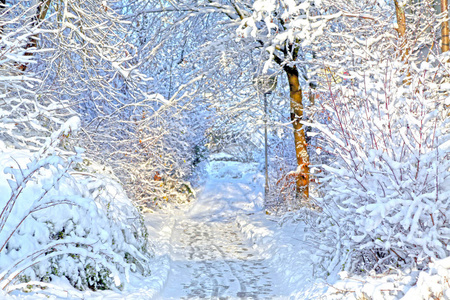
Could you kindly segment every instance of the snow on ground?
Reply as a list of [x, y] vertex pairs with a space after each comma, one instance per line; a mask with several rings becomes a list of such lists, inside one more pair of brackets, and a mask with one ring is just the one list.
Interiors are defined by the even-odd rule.
[[[357, 276], [346, 274], [332, 274], [328, 280], [315, 277], [318, 267], [315, 263], [315, 251], [305, 238], [306, 225], [295, 213], [279, 216], [267, 215], [263, 209], [262, 176], [258, 171], [257, 164], [236, 162], [229, 155], [221, 154], [212, 157], [207, 169], [207, 177], [198, 194], [198, 200], [192, 205], [184, 208], [161, 212], [146, 216], [147, 224], [153, 219], [152, 224], [157, 225], [164, 219], [165, 228], [160, 235], [165, 241], [166, 245], [161, 252], [169, 261], [171, 270], [163, 290], [158, 294], [157, 299], [346, 299], [431, 299], [430, 292], [449, 298], [450, 259], [442, 260], [430, 265], [430, 270], [420, 272], [415, 270], [405, 273], [400, 272], [387, 275]], [[170, 214], [162, 218], [161, 214]]]
[[[159, 255], [165, 256], [168, 248], [171, 268], [166, 285], [157, 298], [162, 299], [290, 299], [293, 293], [296, 297], [315, 299], [324, 292], [325, 285], [315, 284], [316, 289], [311, 289], [314, 271], [310, 250], [302, 240], [304, 227], [301, 223], [280, 227], [281, 217], [266, 215], [263, 205], [262, 182], [263, 178], [258, 169], [258, 163], [245, 163], [234, 161], [228, 155], [221, 154], [212, 156], [207, 168], [207, 178], [200, 188], [197, 201], [190, 206], [146, 215], [147, 224], [151, 232], [159, 232], [159, 241], [166, 243]], [[160, 228], [162, 218], [165, 224], [164, 229]], [[305, 290], [302, 296], [297, 295], [301, 289]]]
[[[208, 298], [248, 299], [269, 299], [280, 298], [280, 291], [278, 281], [264, 253], [257, 251], [240, 231], [236, 220], [239, 215], [251, 215], [261, 211], [262, 205], [261, 193], [257, 193], [260, 184], [254, 181], [257, 164], [245, 164], [233, 161], [220, 161], [212, 160], [207, 167], [208, 176], [198, 193], [198, 200], [190, 206], [146, 215], [146, 222], [151, 232], [160, 232], [158, 242], [166, 245], [162, 247], [161, 256], [167, 255], [165, 249], [169, 249], [169, 258], [171, 269], [165, 286], [157, 298], [162, 299]], [[161, 215], [165, 215], [165, 229], [157, 230], [160, 226]]]
[[237, 162], [227, 155], [221, 154], [212, 157], [206, 168], [207, 177], [199, 184], [198, 199], [192, 203], [168, 206], [164, 209], [145, 214], [145, 223], [156, 256], [151, 265], [152, 275], [146, 278], [137, 276], [131, 277], [130, 282], [123, 291], [78, 291], [71, 287], [68, 282], [61, 279], [54, 281], [49, 288], [38, 293], [28, 294], [16, 291], [7, 298], [14, 299], [219, 299], [428, 299], [429, 291], [443, 292], [442, 297], [450, 298], [448, 282], [450, 265], [450, 258], [434, 263], [428, 271], [412, 271], [406, 274], [397, 273], [381, 277], [373, 276], [360, 277], [342, 273], [341, 280], [330, 282], [315, 277], [316, 269], [314, 248], [304, 239], [306, 226], [294, 212], [281, 217], [266, 214], [263, 208], [262, 177], [258, 169], [258, 164]]
[[302, 223], [297, 223], [283, 224], [280, 217], [274, 217], [265, 215], [260, 213], [249, 216], [239, 216], [236, 221], [242, 233], [253, 243], [255, 248], [260, 252], [269, 257], [270, 265], [277, 275], [281, 285], [285, 291], [284, 295], [289, 295], [287, 298], [315, 299], [323, 294], [327, 283], [315, 282], [314, 273], [313, 255], [312, 250], [303, 239], [305, 225]]

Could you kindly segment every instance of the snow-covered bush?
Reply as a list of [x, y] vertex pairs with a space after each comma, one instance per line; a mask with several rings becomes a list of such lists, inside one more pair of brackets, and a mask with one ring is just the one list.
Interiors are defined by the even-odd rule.
[[449, 157], [450, 124], [444, 104], [448, 96], [444, 85], [439, 85], [433, 80], [437, 74], [444, 71], [441, 67], [448, 57], [439, 58], [439, 68], [424, 62], [412, 77], [410, 85], [403, 85], [400, 70], [386, 60], [380, 65], [385, 68], [364, 77], [360, 84], [366, 85], [365, 89], [342, 89], [340, 93], [331, 93], [329, 102], [323, 107], [331, 117], [331, 123], [327, 126], [316, 124], [325, 136], [324, 148], [337, 158], [331, 165], [323, 165], [324, 175], [321, 179], [324, 196], [319, 201], [339, 232], [338, 252], [349, 251], [351, 259], [343, 269], [354, 271], [375, 270], [382, 271], [389, 265], [397, 266], [404, 263], [426, 264], [430, 258], [443, 258], [450, 255], [448, 221], [450, 210], [450, 192]]
[[[329, 76], [323, 76], [321, 84], [321, 99], [317, 114], [327, 119], [327, 124], [316, 122], [312, 125], [321, 131], [323, 138], [320, 146], [335, 160], [322, 166], [323, 172], [320, 179], [322, 196], [317, 199], [325, 217], [319, 218], [314, 237], [323, 236], [321, 250], [323, 257], [319, 262], [325, 269], [325, 273], [341, 270], [354, 272], [383, 271], [389, 268], [416, 265], [421, 268], [426, 266], [430, 259], [441, 259], [450, 255], [450, 233], [449, 228], [450, 200], [450, 121], [448, 117], [449, 96], [448, 63], [449, 56], [426, 46], [438, 35], [432, 30], [426, 29], [409, 44], [411, 53], [408, 58], [404, 58], [405, 49], [392, 47], [397, 43], [396, 35], [390, 27], [389, 20], [379, 22], [387, 16], [378, 8], [365, 11], [367, 18], [333, 24], [321, 42], [328, 40], [331, 49], [322, 52], [321, 63], [323, 73], [328, 72]], [[417, 20], [410, 20], [413, 27], [421, 27], [424, 23]], [[439, 28], [437, 20], [428, 19], [437, 24], [435, 28]]]
[[76, 148], [76, 155], [70, 156], [61, 155], [57, 147], [66, 138], [79, 128], [80, 122], [79, 118], [73, 117], [66, 122], [59, 131], [54, 132], [38, 153], [8, 148], [2, 143], [0, 147], [0, 166], [6, 166], [4, 174], [0, 175], [0, 185], [2, 192], [0, 198], [0, 289], [7, 292], [22, 287], [21, 282], [36, 285], [48, 283], [55, 277], [65, 277], [77, 288], [105, 289], [123, 286], [131, 272], [138, 272], [144, 275], [149, 274], [148, 262], [151, 258], [146, 232], [139, 213], [126, 196], [120, 185], [107, 178], [87, 173], [74, 172], [73, 168], [81, 162], [82, 149]]
[[293, 157], [293, 141], [288, 138], [289, 137], [283, 136], [284, 140], [281, 139], [270, 143], [271, 157], [269, 168], [271, 183], [269, 190], [269, 194], [266, 198], [266, 208], [270, 210], [274, 210], [278, 212], [284, 212], [287, 210], [292, 210], [298, 208], [298, 202], [296, 198], [296, 173], [291, 171], [296, 166], [292, 164], [295, 162], [295, 157]]
[[149, 208], [162, 207], [168, 202], [179, 203], [191, 201], [195, 197], [195, 192], [189, 181], [194, 169], [204, 157], [203, 142], [205, 123], [199, 110], [188, 103], [178, 106], [176, 99], [166, 100], [160, 95], [155, 95], [153, 110], [142, 109], [137, 111], [131, 118], [130, 122], [133, 126], [134, 130], [132, 138], [123, 140], [117, 143], [119, 149], [113, 153], [117, 160], [113, 163], [121, 169], [116, 173], [125, 185], [126, 189], [140, 206]]

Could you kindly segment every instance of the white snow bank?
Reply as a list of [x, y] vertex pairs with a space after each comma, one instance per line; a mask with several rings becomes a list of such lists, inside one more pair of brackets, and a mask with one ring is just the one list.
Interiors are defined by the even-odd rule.
[[277, 271], [278, 283], [283, 289], [287, 298], [294, 294], [301, 292], [302, 296], [301, 299], [313, 299], [318, 297], [324, 292], [324, 288], [316, 285], [316, 290], [309, 289], [315, 281], [314, 272], [313, 250], [303, 241], [304, 229], [305, 225], [301, 223], [290, 222], [284, 225], [281, 217], [265, 215], [262, 211], [256, 214], [247, 216], [239, 216], [236, 221], [241, 231], [248, 240], [253, 244], [253, 248], [257, 249], [271, 261], [271, 266]]
[[[152, 256], [142, 218], [137, 210], [131, 203], [120, 185], [104, 175], [73, 171], [81, 161], [82, 149], [76, 149], [78, 153], [73, 156], [58, 156], [57, 143], [77, 128], [78, 120], [72, 119], [49, 138], [40, 151], [36, 152], [6, 148], [4, 143], [0, 143], [0, 167], [6, 171], [0, 173], [0, 262], [0, 290], [11, 295], [22, 295], [19, 291], [30, 286], [47, 286], [45, 293], [58, 292], [61, 279], [66, 278], [70, 284], [63, 287], [65, 294], [77, 295], [77, 291], [72, 287], [98, 289], [110, 288], [127, 290], [132, 289], [132, 278], [145, 276], [150, 273], [149, 265]], [[32, 292], [34, 299], [44, 291], [37, 290]]]
[[[392, 274], [385, 274], [369, 276], [357, 276], [351, 275], [345, 272], [340, 273], [341, 279], [329, 286], [323, 295], [327, 299], [371, 299], [375, 300], [396, 299], [411, 300], [434, 299], [450, 299], [450, 257], [429, 264], [428, 269], [424, 271], [410, 270], [406, 272], [402, 272], [398, 270], [392, 271]], [[302, 293], [297, 293], [297, 298], [302, 298]]]
[[[430, 263], [428, 269], [424, 271], [413, 270], [403, 273], [398, 270], [394, 271], [390, 274], [367, 276], [357, 276], [343, 272], [339, 272], [340, 280], [328, 282], [324, 279], [316, 277], [315, 270], [318, 266], [314, 263], [317, 249], [307, 244], [303, 239], [306, 224], [297, 221], [289, 214], [283, 218], [265, 215], [261, 212], [253, 215], [241, 215], [235, 220], [241, 231], [253, 246], [271, 261], [271, 265], [278, 273], [279, 283], [286, 291], [286, 298], [293, 299], [371, 299], [375, 300], [394, 299], [445, 299], [450, 298], [450, 257]], [[333, 276], [329, 276], [332, 281]]]
[[171, 263], [170, 256], [172, 249], [171, 242], [172, 232], [176, 219], [174, 212], [175, 207], [170, 210], [161, 210], [145, 214], [145, 224], [149, 234], [152, 238], [153, 249], [155, 250], [153, 263], [151, 268], [152, 270], [152, 287], [155, 295], [159, 295], [166, 284], [169, 276]]

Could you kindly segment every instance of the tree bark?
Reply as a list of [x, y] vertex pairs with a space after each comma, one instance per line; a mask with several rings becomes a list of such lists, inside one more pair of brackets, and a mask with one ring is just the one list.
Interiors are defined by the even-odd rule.
[[298, 195], [303, 194], [304, 198], [309, 198], [309, 156], [307, 152], [307, 145], [304, 131], [302, 127], [301, 121], [303, 117], [303, 113], [302, 90], [299, 83], [299, 76], [298, 69], [295, 67], [284, 66], [284, 69], [287, 75], [290, 89], [291, 111], [291, 121], [293, 122], [295, 147], [298, 170], [297, 168], [298, 174], [296, 181], [296, 190]]
[[403, 61], [408, 54], [409, 54], [409, 50], [408, 48], [404, 49], [407, 43], [406, 34], [406, 20], [405, 9], [403, 6], [399, 5], [398, 0], [394, 0], [396, 15], [398, 28], [397, 29], [398, 34], [401, 41], [400, 46], [401, 47], [400, 54], [402, 55], [402, 59]]
[[[0, 17], [1, 15], [3, 12], [3, 11], [6, 7], [6, 0], [0, 0]], [[3, 25], [1, 25], [0, 28], [0, 39], [3, 37], [1, 37], [3, 34]]]
[[[449, 51], [449, 23], [448, 21], [444, 21], [441, 26], [442, 42], [442, 52], [446, 52]], [[445, 12], [446, 13], [446, 17], [448, 17], [448, 0], [441, 0], [441, 12]]]
[[[32, 25], [35, 26], [39, 25], [44, 19], [50, 6], [51, 0], [41, 0], [40, 3], [37, 8], [36, 14], [34, 18], [34, 22], [32, 22]], [[36, 47], [37, 45], [37, 36], [32, 36], [34, 37], [30, 39], [29, 47]]]
[[[32, 26], [38, 26], [44, 19], [50, 6], [51, 2], [51, 0], [41, 0], [40, 3], [37, 8], [36, 14], [33, 19]], [[29, 41], [25, 47], [25, 49], [34, 48], [38, 47], [37, 46], [38, 35], [34, 35], [29, 38]], [[19, 66], [20, 71], [25, 71], [27, 68], [27, 64], [23, 64]], [[24, 56], [31, 56], [34, 55], [30, 52], [25, 52]]]

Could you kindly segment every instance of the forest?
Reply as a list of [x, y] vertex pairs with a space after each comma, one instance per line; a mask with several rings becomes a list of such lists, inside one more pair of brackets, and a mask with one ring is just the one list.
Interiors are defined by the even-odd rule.
[[450, 74], [449, 3], [445, 0], [0, 0], [0, 298], [104, 299], [450, 299]]

